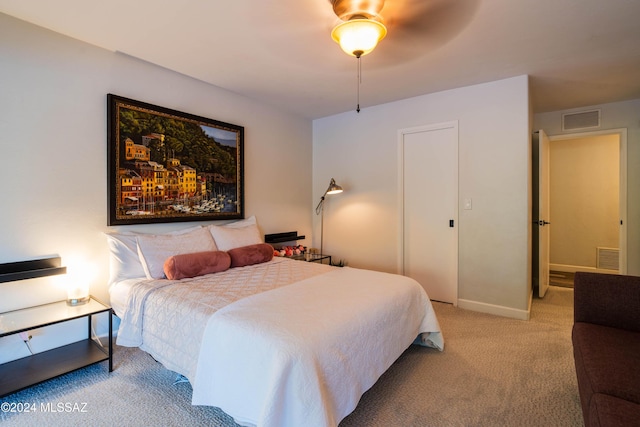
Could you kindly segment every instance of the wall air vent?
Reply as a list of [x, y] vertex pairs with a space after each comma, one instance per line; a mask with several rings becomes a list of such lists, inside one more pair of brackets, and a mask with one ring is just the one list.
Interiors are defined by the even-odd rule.
[[619, 248], [613, 248], [597, 247], [597, 269], [618, 270], [619, 268]]
[[562, 114], [562, 129], [563, 131], [588, 129], [599, 128], [601, 124], [600, 115], [601, 117], [601, 110], [594, 110], [572, 113], [568, 113]]

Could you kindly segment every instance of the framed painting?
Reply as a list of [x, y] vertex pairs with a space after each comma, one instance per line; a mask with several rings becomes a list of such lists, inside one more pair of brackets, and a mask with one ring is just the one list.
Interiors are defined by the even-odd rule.
[[108, 93], [108, 225], [124, 225], [150, 223], [239, 219], [244, 218], [244, 187], [243, 160], [244, 128], [239, 126], [129, 99]]

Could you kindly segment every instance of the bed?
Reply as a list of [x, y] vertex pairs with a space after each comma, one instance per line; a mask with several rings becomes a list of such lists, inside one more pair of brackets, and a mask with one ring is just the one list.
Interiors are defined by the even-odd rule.
[[[273, 256], [273, 249], [261, 241], [254, 217], [223, 226], [198, 227], [179, 232], [160, 235], [144, 235], [132, 233], [108, 234], [111, 253], [111, 276], [110, 291], [112, 307], [121, 320], [116, 344], [141, 348], [169, 369], [187, 378], [193, 387], [192, 404], [219, 407], [242, 425], [273, 426], [335, 426], [355, 408], [360, 398], [412, 343], [443, 350], [444, 342], [433, 308], [422, 286], [412, 279], [398, 275], [347, 267], [343, 268]], [[214, 255], [224, 261], [210, 261]]]

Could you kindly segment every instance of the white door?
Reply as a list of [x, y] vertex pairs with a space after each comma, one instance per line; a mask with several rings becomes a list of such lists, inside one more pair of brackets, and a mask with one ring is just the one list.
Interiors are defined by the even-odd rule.
[[399, 131], [400, 155], [400, 175], [402, 243], [400, 249], [402, 274], [415, 279], [422, 285], [431, 299], [457, 305], [458, 275], [458, 226], [457, 222], [458, 190], [458, 126], [456, 121], [437, 125], [403, 130]]
[[537, 281], [539, 298], [544, 296], [549, 286], [549, 255], [550, 233], [550, 205], [549, 201], [550, 183], [549, 155], [550, 151], [549, 144], [549, 138], [543, 130], [539, 130], [533, 144], [534, 172], [534, 184], [534, 233], [536, 234], [537, 248], [534, 243], [534, 250], [538, 250], [534, 257], [539, 262], [532, 267], [537, 270], [534, 273], [534, 281]]

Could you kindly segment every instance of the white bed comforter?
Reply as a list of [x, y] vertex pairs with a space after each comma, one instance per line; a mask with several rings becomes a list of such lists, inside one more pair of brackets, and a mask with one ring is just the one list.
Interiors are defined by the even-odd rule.
[[[210, 317], [218, 310], [236, 301], [251, 295], [294, 283], [311, 277], [331, 271], [334, 267], [317, 263], [306, 263], [283, 258], [275, 258], [271, 261], [262, 264], [230, 269], [223, 272], [175, 281], [163, 280], [132, 279], [115, 285], [125, 287], [127, 295], [125, 309], [122, 313], [117, 339], [118, 345], [139, 347], [150, 354], [168, 369], [183, 375], [193, 384], [204, 330]], [[124, 294], [124, 291], [111, 294]]]
[[193, 389], [193, 404], [218, 406], [241, 424], [264, 426], [335, 426], [355, 408], [360, 398], [418, 336], [421, 344], [443, 349], [443, 341], [439, 325], [430, 302], [422, 287], [414, 280], [403, 276], [350, 268], [336, 268], [331, 271], [290, 285], [241, 299], [219, 310], [210, 317], [204, 331]]

